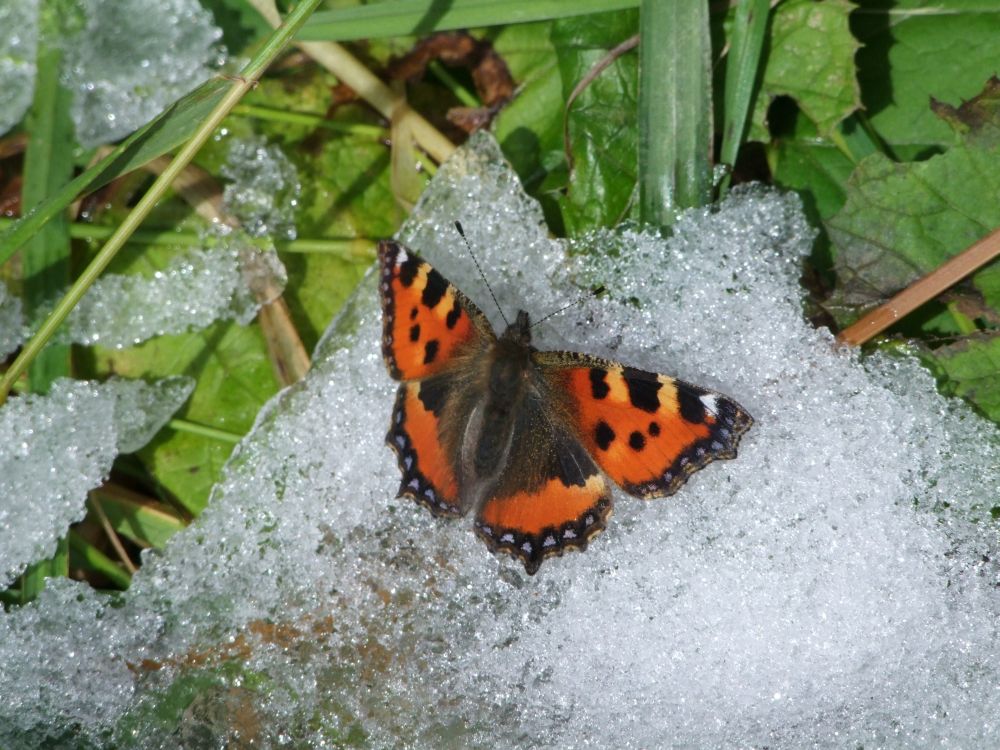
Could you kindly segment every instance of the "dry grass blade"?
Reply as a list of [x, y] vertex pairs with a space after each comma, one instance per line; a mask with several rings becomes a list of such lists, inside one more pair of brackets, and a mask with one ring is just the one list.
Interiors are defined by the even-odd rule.
[[1000, 255], [1000, 229], [997, 229], [936, 269], [911, 285], [885, 303], [876, 308], [837, 335], [838, 342], [854, 346], [861, 345], [988, 262]]
[[[402, 96], [394, 92], [341, 45], [334, 42], [296, 42], [296, 46], [308, 54], [366, 101], [392, 123], [405, 118], [412, 136], [420, 147], [439, 163], [447, 159], [455, 150], [455, 145], [416, 111], [412, 110]], [[273, 26], [278, 27], [282, 19], [272, 0], [249, 0], [250, 4]]]
[[128, 571], [130, 575], [134, 575], [137, 571], [136, 567], [132, 562], [121, 541], [111, 524], [98, 499], [91, 497], [89, 505], [95, 511], [105, 535], [115, 551], [119, 559]]

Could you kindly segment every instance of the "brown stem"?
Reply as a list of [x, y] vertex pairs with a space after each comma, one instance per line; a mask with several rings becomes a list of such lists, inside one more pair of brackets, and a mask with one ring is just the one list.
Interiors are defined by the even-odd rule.
[[985, 264], [1000, 255], [1000, 229], [997, 229], [936, 269], [912, 284], [885, 303], [871, 311], [852, 325], [840, 332], [837, 337], [838, 342], [850, 345], [859, 345], [867, 341]]

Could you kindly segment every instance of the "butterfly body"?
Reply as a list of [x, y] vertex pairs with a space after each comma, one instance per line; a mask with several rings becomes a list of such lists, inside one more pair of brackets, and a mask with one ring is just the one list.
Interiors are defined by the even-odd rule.
[[531, 377], [530, 366], [530, 334], [527, 323], [527, 314], [522, 311], [518, 316], [517, 323], [512, 324], [488, 353], [484, 362], [487, 386], [482, 404], [471, 416], [474, 420], [480, 409], [482, 416], [477, 425], [479, 429], [468, 435], [468, 444], [474, 447], [474, 454], [470, 473], [479, 478], [495, 478], [505, 465], [509, 452], [517, 414], [522, 412], [525, 398], [537, 398], [537, 391]]
[[695, 471], [714, 459], [735, 457], [739, 439], [753, 421], [741, 407], [723, 395], [664, 376], [627, 367], [612, 361], [573, 352], [542, 352], [532, 347], [529, 315], [522, 310], [499, 338], [478, 308], [425, 261], [393, 240], [379, 245], [383, 315], [383, 352], [390, 375], [401, 381], [386, 442], [396, 451], [402, 476], [399, 494], [416, 500], [437, 515], [456, 517], [475, 512], [475, 530], [491, 549], [515, 555], [534, 574], [544, 559], [587, 546], [587, 541], [604, 528], [612, 509], [608, 476], [630, 494], [649, 498], [673, 493]]

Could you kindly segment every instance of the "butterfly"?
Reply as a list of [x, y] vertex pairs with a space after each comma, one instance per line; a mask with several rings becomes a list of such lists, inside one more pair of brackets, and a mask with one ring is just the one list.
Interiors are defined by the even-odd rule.
[[675, 493], [691, 474], [717, 459], [735, 459], [740, 439], [754, 421], [733, 399], [705, 388], [587, 354], [536, 350], [531, 344], [531, 323], [523, 310], [499, 337], [484, 314], [461, 292], [420, 256], [393, 239], [378, 244], [383, 322], [382, 351], [390, 376], [400, 382], [386, 442], [396, 452], [402, 479], [397, 497], [407, 496], [441, 517], [461, 517], [475, 511], [474, 530], [492, 551], [507, 553], [521, 560], [528, 574], [535, 574], [544, 560], [572, 549], [585, 549], [590, 539], [604, 529], [613, 506], [609, 479], [630, 495], [648, 499]]

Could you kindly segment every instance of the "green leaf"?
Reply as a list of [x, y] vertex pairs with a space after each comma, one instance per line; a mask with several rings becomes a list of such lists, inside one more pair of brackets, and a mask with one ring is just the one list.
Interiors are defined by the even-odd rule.
[[[838, 286], [830, 308], [841, 324], [850, 321], [865, 308], [881, 302], [1000, 226], [1000, 149], [963, 144], [921, 163], [896, 164], [878, 153], [863, 160], [849, 182], [847, 201], [843, 209], [826, 224], [834, 246]], [[974, 282], [996, 272], [995, 261], [972, 277]]]
[[801, 114], [797, 119], [797, 126], [793, 134], [773, 140], [767, 147], [768, 161], [774, 181], [779, 186], [796, 190], [803, 199], [807, 213], [816, 221], [829, 219], [842, 208], [847, 198], [847, 185], [855, 165], [833, 141], [819, 136], [814, 126]]
[[854, 7], [848, 0], [786, 0], [773, 9], [769, 51], [760, 92], [757, 98], [749, 139], [767, 142], [769, 138], [766, 121], [768, 108], [776, 96], [788, 96], [795, 100], [801, 110], [815, 125], [821, 135], [829, 135], [837, 124], [861, 106], [859, 85], [855, 77], [854, 57], [859, 45], [849, 30], [848, 19]]
[[[177, 336], [162, 336], [130, 349], [116, 350], [95, 349], [94, 374], [103, 376], [113, 372], [125, 377], [159, 377], [171, 374], [186, 374], [196, 379], [197, 385], [182, 414], [183, 419], [238, 434], [247, 433], [261, 407], [278, 389], [259, 326], [243, 327], [233, 323], [217, 323], [202, 331]], [[212, 486], [221, 477], [221, 469], [234, 447], [232, 443], [188, 432], [165, 429], [137, 455], [164, 488], [171, 492], [187, 511], [196, 516], [205, 506]]]
[[553, 24], [549, 22], [508, 26], [502, 29], [493, 41], [494, 48], [507, 64], [513, 78], [518, 84], [518, 94], [500, 113], [494, 124], [494, 133], [528, 193], [540, 201], [550, 228], [559, 235], [565, 233], [558, 204], [568, 179], [563, 146], [563, 109], [565, 100], [556, 49], [551, 39]]
[[[232, 322], [217, 322], [205, 329], [187, 334], [160, 336], [133, 347], [119, 350], [96, 347], [86, 350], [90, 358], [80, 357], [81, 372], [84, 376], [102, 378], [114, 373], [124, 377], [149, 379], [175, 374], [185, 374], [196, 379], [195, 391], [178, 417], [241, 436], [250, 428], [260, 407], [278, 390], [263, 337], [257, 325], [244, 327]], [[199, 515], [233, 448], [233, 442], [167, 428], [136, 454], [145, 466], [191, 515]], [[179, 251], [175, 247], [149, 246], [140, 254], [122, 254], [108, 267], [112, 272], [152, 274], [166, 267]]]
[[932, 99], [930, 105], [932, 110], [940, 117], [967, 142], [972, 142], [987, 146], [1000, 143], [1000, 78], [993, 76], [978, 95], [957, 107]]
[[73, 567], [97, 572], [122, 589], [128, 588], [131, 581], [131, 575], [120, 567], [118, 563], [113, 560], [75, 531], [71, 530], [68, 535], [70, 553]]
[[0, 240], [0, 265], [7, 260], [51, 219], [62, 212], [79, 196], [92, 191], [166, 153], [188, 140], [209, 113], [216, 107], [231, 84], [223, 79], [213, 79], [174, 104], [123, 142], [103, 159], [57, 190], [50, 192], [47, 199], [22, 217]]
[[990, 419], [995, 422], [1000, 422], [1000, 335], [994, 334], [986, 336], [971, 337], [951, 345], [940, 347], [923, 356], [931, 359], [944, 380], [943, 386], [946, 391], [969, 400]]
[[315, 13], [298, 35], [299, 39], [309, 41], [342, 41], [404, 35], [422, 35], [437, 31], [520, 23], [576, 16], [638, 7], [640, 0], [577, 0], [569, 4], [564, 0], [463, 0], [443, 4], [434, 0], [391, 0], [387, 2], [362, 5]]
[[[638, 55], [629, 51], [601, 72], [583, 91], [570, 106], [568, 128], [573, 162], [567, 194], [560, 201], [565, 227], [570, 235], [598, 226], [615, 225], [628, 213], [636, 187], [638, 154], [636, 110], [638, 99]], [[637, 32], [637, 13], [621, 12], [559, 21], [553, 25], [551, 41], [557, 52], [558, 66], [562, 82], [562, 102], [566, 102], [574, 88], [609, 51]], [[557, 111], [561, 119], [562, 103]]]
[[916, 147], [953, 144], [958, 139], [947, 124], [933, 114], [929, 106], [930, 97], [954, 104], [977, 93], [997, 70], [997, 40], [1000, 36], [1000, 4], [978, 0], [938, 0], [930, 4], [923, 0], [868, 0], [855, 11], [853, 28], [863, 46], [857, 55], [858, 75], [864, 93], [863, 102], [872, 124], [882, 137], [895, 147], [904, 144]]
[[[303, 186], [297, 218], [298, 233], [312, 237], [386, 237], [393, 234], [404, 217], [392, 194], [389, 177], [390, 157], [385, 145], [374, 139], [359, 139], [336, 136], [325, 140], [320, 148], [308, 157], [295, 160]], [[374, 257], [348, 259], [325, 254], [285, 254], [281, 255], [289, 276], [285, 297], [304, 342], [310, 350], [373, 261]]]

